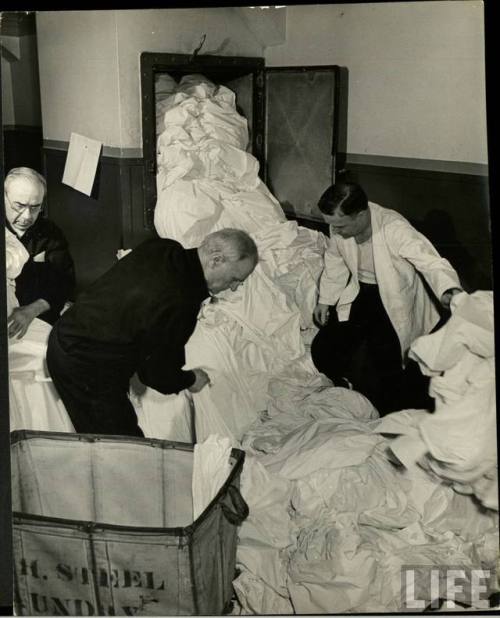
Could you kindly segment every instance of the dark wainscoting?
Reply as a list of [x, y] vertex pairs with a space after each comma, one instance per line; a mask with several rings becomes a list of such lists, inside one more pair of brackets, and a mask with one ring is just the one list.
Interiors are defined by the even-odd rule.
[[[492, 249], [489, 205], [488, 178], [483, 175], [393, 167], [389, 166], [348, 163], [346, 179], [362, 185], [371, 201], [400, 212], [421, 232], [430, 239], [439, 252], [450, 261], [460, 275], [464, 288], [468, 291], [492, 288]], [[322, 222], [297, 218], [298, 223], [327, 233], [327, 226]]]
[[67, 152], [63, 150], [44, 148], [44, 174], [47, 180], [48, 189], [47, 202], [47, 214], [64, 232], [68, 240], [75, 263], [77, 280], [77, 292], [84, 288], [111, 267], [116, 262], [116, 254], [119, 249], [133, 248], [141, 241], [154, 235], [153, 231], [146, 230], [143, 223], [143, 202], [144, 198], [143, 163], [142, 158], [132, 159], [102, 156], [99, 163], [92, 195], [89, 197], [61, 183], [63, 175]]
[[25, 166], [36, 170], [42, 173], [42, 148], [43, 140], [41, 127], [37, 127], [14, 125], [8, 125], [3, 127], [4, 157], [4, 169], [6, 174], [11, 168]]
[[468, 291], [492, 288], [492, 251], [488, 180], [487, 176], [438, 171], [386, 167], [351, 163], [348, 168], [351, 177], [363, 186], [370, 200], [398, 211], [409, 220], [432, 241], [440, 253], [450, 261], [460, 275], [463, 284]]
[[[492, 257], [487, 176], [483, 175], [401, 168], [390, 166], [348, 163], [348, 178], [358, 182], [365, 188], [370, 200], [400, 212], [431, 240], [442, 255], [449, 259], [458, 272], [467, 291], [492, 288]], [[93, 194], [88, 197], [61, 183], [67, 151], [45, 147], [44, 152], [44, 166], [48, 184], [48, 214], [64, 231], [69, 241], [76, 265], [78, 289], [87, 286], [115, 262], [117, 249], [134, 248], [139, 242], [155, 235], [155, 231], [147, 229], [144, 212], [145, 188], [145, 170], [142, 158], [101, 157]], [[298, 219], [299, 224], [327, 233], [327, 226], [321, 221]]]

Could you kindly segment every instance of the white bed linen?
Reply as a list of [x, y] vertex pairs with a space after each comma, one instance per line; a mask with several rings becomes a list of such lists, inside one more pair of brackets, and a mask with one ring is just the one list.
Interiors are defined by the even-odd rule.
[[[217, 302], [204, 305], [200, 313], [197, 327], [186, 347], [186, 368], [202, 366], [211, 375], [212, 387], [194, 395], [197, 437], [200, 441], [215, 432], [239, 441], [247, 428], [268, 405], [267, 385], [270, 378], [288, 369], [309, 378], [318, 376], [305, 345], [315, 333], [312, 317], [326, 242], [323, 235], [286, 220], [280, 205], [258, 176], [258, 161], [246, 150], [248, 143], [247, 121], [236, 112], [234, 93], [197, 77], [188, 76], [181, 81], [178, 91], [166, 98], [162, 89], [161, 108], [164, 112], [164, 130], [158, 138], [158, 197], [155, 213], [155, 226], [160, 236], [174, 238], [187, 247], [198, 246], [208, 233], [226, 227], [237, 227], [251, 234], [259, 249], [260, 262], [254, 272], [236, 292], [228, 291], [219, 295]], [[175, 414], [186, 417], [188, 410], [171, 397], [164, 398], [148, 389], [136, 402], [138, 415], [148, 436], [153, 427], [157, 437], [170, 438], [168, 422], [162, 430], [157, 421], [162, 417], [158, 409], [163, 407], [163, 419]]]
[[[397, 611], [401, 609], [401, 565], [414, 563], [467, 565], [494, 564], [498, 542], [497, 515], [492, 511], [481, 512], [468, 496], [459, 494], [428, 470], [397, 466], [389, 448], [395, 441], [376, 431], [381, 422], [372, 405], [360, 394], [334, 387], [314, 369], [305, 343], [314, 331], [311, 320], [325, 245], [323, 236], [286, 221], [274, 198], [256, 176], [256, 165], [245, 151], [247, 144], [225, 88], [218, 103], [216, 87], [191, 85], [172, 97], [158, 145], [158, 200], [154, 221], [159, 235], [173, 237], [187, 247], [197, 246], [207, 233], [226, 226], [239, 227], [252, 235], [258, 246], [261, 260], [258, 268], [236, 293], [228, 292], [202, 308], [196, 330], [186, 348], [187, 367], [203, 366], [214, 384], [194, 396], [198, 439], [216, 433], [247, 450], [241, 490], [251, 512], [239, 531], [237, 558], [240, 574], [234, 583], [239, 603], [237, 610], [244, 614], [271, 614]], [[405, 411], [392, 425], [414, 426], [422, 417], [422, 411]], [[230, 147], [220, 146], [226, 138]]]
[[[247, 431], [243, 444], [248, 453], [241, 487], [250, 507], [250, 517], [241, 527], [237, 558], [241, 573], [234, 584], [243, 613], [275, 613], [281, 611], [291, 613], [374, 612], [401, 612], [401, 566], [407, 564], [422, 564], [494, 567], [498, 542], [498, 513], [482, 510], [467, 496], [459, 494], [437, 477], [420, 468], [405, 469], [392, 463], [389, 447], [394, 440], [377, 432], [380, 421], [369, 402], [358, 393], [334, 387], [312, 387], [303, 389], [275, 381], [270, 386], [274, 396], [267, 420], [257, 422]], [[408, 419], [414, 414], [420, 419], [419, 411], [406, 412]], [[263, 496], [265, 507], [257, 508]], [[269, 515], [275, 511], [277, 516], [274, 521]], [[429, 603], [433, 600], [427, 595], [424, 599]]]
[[48, 337], [52, 326], [41, 320], [35, 318], [22, 339], [10, 339], [8, 351], [9, 371], [9, 394], [10, 430], [27, 429], [50, 431], [75, 432], [64, 405], [58, 395], [47, 371], [45, 363], [45, 356]]
[[394, 442], [393, 451], [408, 466], [423, 459], [435, 474], [454, 483], [456, 490], [466, 493], [474, 493], [487, 507], [498, 509], [498, 487], [496, 425], [496, 404], [494, 340], [493, 297], [492, 292], [480, 291], [470, 295], [465, 292], [455, 296], [452, 303], [452, 317], [438, 332], [417, 339], [411, 347], [411, 356], [418, 361], [423, 372], [431, 376], [430, 391], [436, 402], [435, 413], [422, 415], [416, 425], [400, 428], [403, 435]]

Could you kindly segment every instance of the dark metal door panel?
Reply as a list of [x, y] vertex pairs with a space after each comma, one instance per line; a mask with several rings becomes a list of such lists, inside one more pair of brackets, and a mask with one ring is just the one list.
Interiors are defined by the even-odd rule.
[[323, 191], [332, 183], [345, 162], [345, 143], [345, 119], [340, 117], [344, 107], [341, 95], [340, 67], [290, 67], [266, 69], [266, 183], [289, 216], [322, 219], [316, 204]]
[[239, 114], [243, 116], [247, 119], [249, 134], [249, 142], [247, 148], [248, 153], [252, 151], [252, 135], [253, 113], [253, 78], [252, 74], [247, 74], [247, 75], [230, 80], [222, 83], [236, 94], [236, 108]]
[[258, 70], [248, 74], [222, 83], [236, 93], [236, 110], [247, 119], [249, 135], [249, 139], [247, 151], [251, 153], [258, 159], [260, 165], [259, 174], [264, 179], [265, 162], [264, 157], [265, 106], [264, 87], [264, 70]]

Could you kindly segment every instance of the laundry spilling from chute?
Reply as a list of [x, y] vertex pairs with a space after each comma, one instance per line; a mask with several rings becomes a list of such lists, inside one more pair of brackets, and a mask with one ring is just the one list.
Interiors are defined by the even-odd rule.
[[[236, 227], [250, 234], [258, 246], [260, 260], [258, 266], [246, 282], [235, 292], [229, 291], [218, 295], [217, 302], [208, 302], [202, 307], [197, 327], [186, 347], [186, 368], [203, 367], [211, 377], [212, 387], [194, 395], [197, 438], [201, 440], [213, 433], [240, 440], [247, 428], [268, 405], [267, 385], [271, 377], [285, 372], [299, 383], [325, 383], [325, 379], [315, 369], [306, 348], [316, 330], [312, 320], [326, 240], [321, 233], [298, 226], [295, 221], [287, 221], [279, 204], [258, 176], [258, 162], [246, 149], [248, 145], [247, 121], [235, 109], [235, 94], [224, 86], [216, 86], [201, 76], [185, 76], [176, 88], [175, 81], [162, 74], [159, 84], [159, 105], [163, 114], [163, 131], [158, 118], [157, 163], [157, 201], [154, 219], [158, 235], [178, 240], [186, 249], [198, 246], [208, 233], [227, 227]], [[144, 432], [154, 431], [157, 438], [186, 439], [186, 435], [173, 436], [161, 435], [166, 406], [187, 411], [185, 395], [162, 397], [148, 389], [136, 400], [137, 412]]]
[[[436, 399], [436, 411], [406, 410], [381, 418], [367, 399], [354, 391], [335, 387], [313, 367], [308, 346], [316, 331], [312, 318], [326, 240], [322, 234], [286, 220], [279, 204], [258, 176], [258, 162], [248, 151], [247, 121], [236, 111], [234, 93], [200, 76], [185, 76], [179, 83], [163, 74], [157, 84], [158, 175], [155, 226], [159, 236], [173, 238], [187, 248], [198, 246], [206, 234], [226, 226], [247, 230], [259, 247], [260, 265], [236, 292], [226, 292], [202, 306], [196, 329], [186, 347], [186, 367], [204, 367], [213, 385], [193, 395], [198, 440], [215, 466], [208, 476], [216, 480], [216, 462], [224, 464], [229, 446], [241, 446], [246, 452], [241, 489], [250, 511], [238, 534], [235, 614], [268, 614], [401, 611], [401, 567], [408, 564], [449, 565], [466, 568], [494, 568], [498, 551], [498, 519], [492, 294], [488, 292], [458, 295], [452, 305], [452, 319], [439, 331], [414, 342], [411, 353], [431, 379], [431, 395]], [[185, 393], [167, 396], [139, 385], [130, 392], [145, 436], [190, 442], [190, 402]], [[201, 465], [193, 483], [198, 513], [218, 489], [203, 481], [207, 470]], [[44, 351], [34, 350], [35, 358], [42, 360]]]
[[[240, 574], [235, 583], [240, 610], [244, 613], [306, 613], [372, 611], [398, 611], [401, 607], [401, 566], [405, 564], [459, 564], [465, 566], [493, 564], [498, 540], [497, 514], [492, 492], [496, 484], [494, 376], [492, 306], [491, 293], [463, 294], [454, 304], [454, 318], [434, 336], [458, 341], [455, 324], [466, 305], [469, 313], [488, 325], [481, 332], [488, 357], [482, 361], [483, 397], [474, 401], [475, 388], [469, 391], [468, 415], [461, 414], [462, 445], [473, 424], [484, 422], [477, 444], [489, 452], [487, 468], [489, 494], [483, 496], [485, 510], [433, 470], [397, 465], [396, 448], [403, 438], [387, 437], [383, 426], [396, 414], [377, 421], [378, 413], [361, 394], [334, 387], [314, 370], [307, 348], [315, 329], [311, 321], [325, 240], [322, 235], [285, 220], [258, 175], [258, 163], [247, 150], [248, 140], [241, 127], [246, 122], [236, 111], [233, 93], [198, 76], [187, 76], [177, 83], [162, 74], [157, 96], [158, 166], [155, 226], [160, 235], [174, 238], [187, 247], [197, 246], [205, 235], [223, 227], [238, 227], [251, 234], [258, 246], [262, 263], [239, 290], [203, 307], [197, 329], [187, 347], [187, 366], [202, 365], [212, 374], [214, 387], [195, 395], [199, 436], [206, 431], [239, 439], [247, 452], [242, 491], [250, 507], [250, 516], [241, 526], [238, 549]], [[430, 392], [437, 400], [436, 415], [423, 411], [405, 411], [407, 427], [418, 425], [421, 437], [432, 422], [443, 423], [437, 434], [430, 426], [430, 434], [443, 445], [455, 419], [449, 401], [447, 414], [434, 377]], [[420, 361], [427, 342], [425, 337], [414, 343], [413, 357]], [[421, 453], [436, 462], [436, 450], [428, 445]], [[449, 447], [459, 453], [460, 437], [454, 434]], [[235, 410], [241, 411], [242, 424], [234, 424]], [[217, 383], [222, 394], [224, 382], [229, 387], [217, 402]]]

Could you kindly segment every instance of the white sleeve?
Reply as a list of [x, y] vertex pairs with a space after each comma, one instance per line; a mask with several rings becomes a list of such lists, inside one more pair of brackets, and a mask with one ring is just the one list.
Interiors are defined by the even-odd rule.
[[398, 255], [411, 263], [417, 271], [421, 273], [439, 301], [443, 293], [452, 288], [462, 288], [458, 275], [447, 259], [442, 258], [430, 241], [407, 222], [403, 221], [398, 221], [390, 224], [386, 229], [390, 236], [390, 245], [392, 249], [397, 251]]
[[334, 305], [338, 302], [341, 294], [345, 288], [349, 279], [350, 272], [343, 258], [340, 254], [335, 236], [331, 236], [329, 240], [327, 248], [324, 255], [324, 269], [320, 279], [319, 294], [319, 302], [323, 304]]

